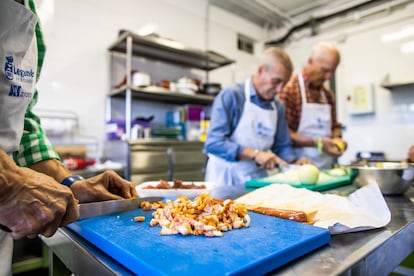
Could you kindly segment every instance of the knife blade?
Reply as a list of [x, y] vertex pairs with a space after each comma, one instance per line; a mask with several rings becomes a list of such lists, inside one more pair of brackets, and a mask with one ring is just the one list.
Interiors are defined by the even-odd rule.
[[163, 200], [163, 197], [158, 197], [152, 196], [154, 197], [145, 197], [129, 199], [103, 201], [86, 203], [78, 204], [79, 210], [80, 215], [79, 220], [87, 219], [88, 218], [119, 213], [132, 210], [137, 209], [140, 203], [144, 201], [149, 201], [150, 203]]

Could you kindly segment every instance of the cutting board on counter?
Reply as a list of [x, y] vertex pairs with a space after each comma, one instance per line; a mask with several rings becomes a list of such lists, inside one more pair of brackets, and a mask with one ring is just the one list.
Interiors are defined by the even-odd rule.
[[[186, 236], [176, 235], [160, 236], [160, 226], [151, 227], [149, 224], [152, 212], [139, 209], [114, 215], [104, 216], [78, 221], [67, 226], [69, 228], [123, 265], [134, 273], [141, 275], [251, 275], [264, 274], [329, 243], [330, 235], [328, 230], [310, 225], [253, 213], [248, 213], [251, 217], [250, 227], [224, 232], [224, 237]], [[145, 215], [145, 222], [134, 222], [133, 216]]]
[[245, 182], [245, 188], [247, 192], [249, 192], [262, 187], [272, 184], [288, 184], [294, 187], [299, 188], [305, 188], [314, 191], [323, 191], [335, 188], [342, 186], [351, 184], [354, 176], [354, 174], [348, 174], [341, 176], [331, 176], [328, 178], [318, 182], [314, 185], [310, 185], [302, 184], [297, 180], [289, 179], [291, 180], [285, 180], [281, 178], [277, 179], [272, 179], [272, 177], [268, 177], [264, 178], [250, 180]]

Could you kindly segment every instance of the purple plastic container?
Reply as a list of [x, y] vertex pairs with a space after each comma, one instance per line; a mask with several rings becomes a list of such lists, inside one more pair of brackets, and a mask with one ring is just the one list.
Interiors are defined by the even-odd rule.
[[[121, 119], [113, 119], [107, 122], [106, 123], [106, 134], [107, 140], [111, 141], [114, 140], [122, 140], [122, 139], [126, 132], [126, 125], [125, 120]], [[131, 127], [132, 129], [135, 125], [139, 125], [143, 128], [149, 128], [151, 127], [151, 123], [150, 121], [142, 120], [135, 120], [131, 123]]]
[[187, 105], [186, 108], [187, 121], [200, 121], [203, 119], [204, 113], [204, 107], [200, 106], [192, 105]]

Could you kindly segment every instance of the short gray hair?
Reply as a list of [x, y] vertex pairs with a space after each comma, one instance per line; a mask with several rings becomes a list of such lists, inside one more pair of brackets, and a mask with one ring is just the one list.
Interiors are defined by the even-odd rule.
[[262, 64], [268, 66], [274, 66], [276, 60], [281, 62], [284, 66], [289, 72], [291, 74], [293, 71], [293, 64], [289, 56], [286, 51], [281, 48], [275, 47], [268, 47], [263, 53], [261, 57], [260, 64]]

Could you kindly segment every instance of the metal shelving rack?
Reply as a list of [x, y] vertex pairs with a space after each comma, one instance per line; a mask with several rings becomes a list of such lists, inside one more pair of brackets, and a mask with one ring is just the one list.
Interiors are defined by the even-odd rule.
[[214, 101], [214, 96], [204, 95], [190, 95], [168, 91], [153, 91], [132, 86], [131, 83], [131, 71], [132, 57], [143, 57], [155, 61], [159, 61], [179, 66], [203, 70], [208, 74], [209, 71], [234, 63], [234, 61], [213, 51], [203, 51], [186, 47], [174, 41], [153, 36], [140, 36], [129, 31], [123, 31], [118, 38], [108, 49], [111, 54], [110, 61], [110, 67], [112, 70], [114, 53], [125, 54], [126, 85], [120, 89], [110, 91], [107, 98], [106, 120], [111, 120], [112, 114], [111, 102], [112, 98], [123, 98], [125, 101], [125, 130], [127, 139], [131, 137], [131, 110], [132, 100], [137, 99], [180, 104], [192, 104], [209, 105]]

